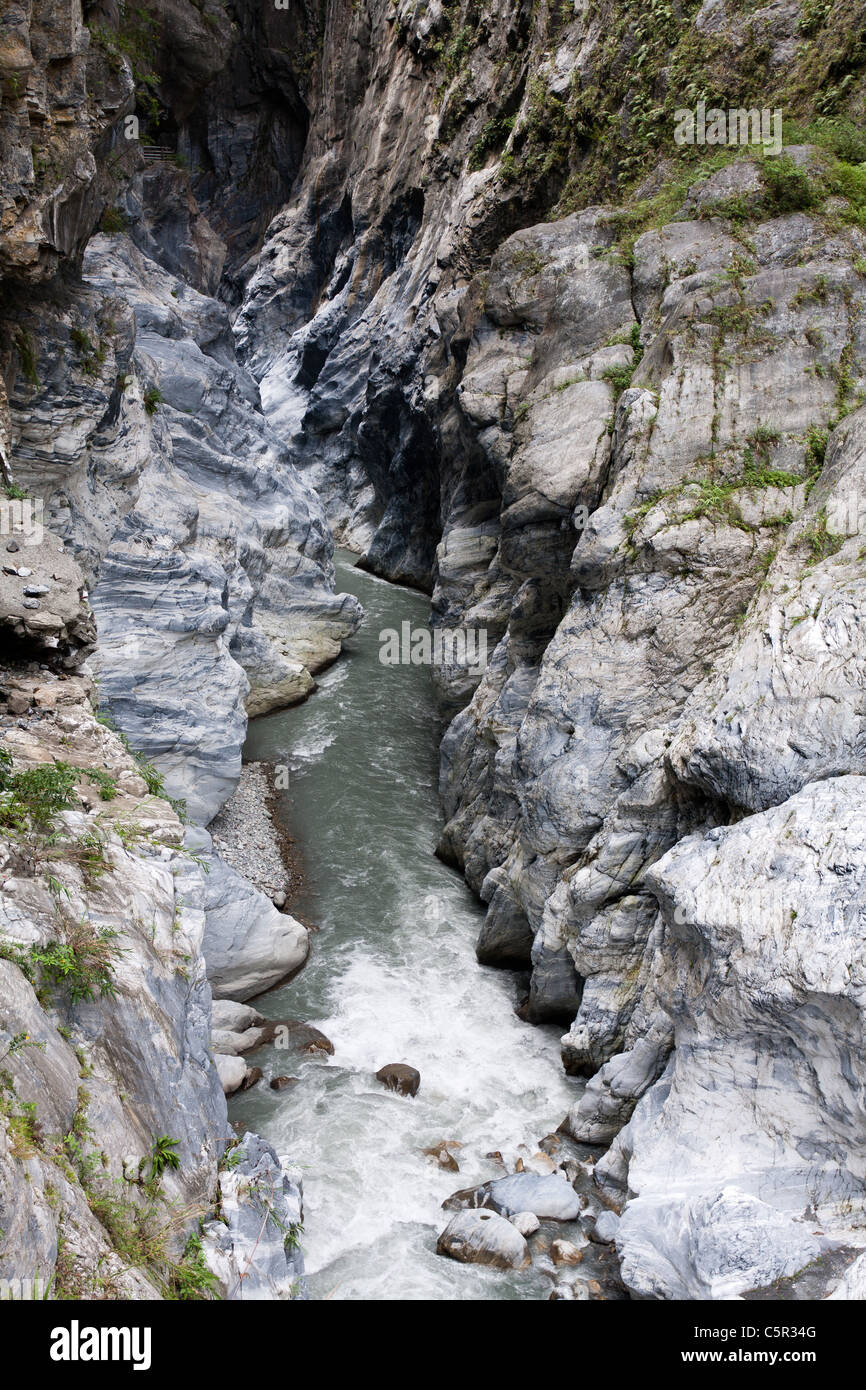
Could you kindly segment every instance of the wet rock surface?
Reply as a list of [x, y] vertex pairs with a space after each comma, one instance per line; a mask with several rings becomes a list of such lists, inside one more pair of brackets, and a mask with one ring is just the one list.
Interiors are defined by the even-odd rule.
[[492, 1212], [482, 1211], [463, 1211], [454, 1216], [437, 1240], [437, 1252], [461, 1262], [486, 1264], [502, 1269], [522, 1269], [531, 1263], [529, 1250], [522, 1235], [510, 1222]]
[[[238, 783], [247, 718], [303, 699], [359, 621], [357, 607], [333, 595], [331, 527], [376, 572], [433, 591], [434, 627], [490, 639], [486, 670], [446, 657], [434, 675], [451, 722], [442, 744], [443, 854], [487, 904], [478, 959], [531, 972], [522, 1018], [562, 1025], [564, 1067], [579, 1082], [562, 1133], [584, 1148], [483, 1185], [575, 1193], [583, 1261], [557, 1265], [546, 1216], [530, 1238], [564, 1301], [602, 1296], [613, 1242], [629, 1289], [643, 1298], [731, 1298], [791, 1286], [859, 1297], [862, 1232], [862, 801], [864, 344], [862, 211], [825, 148], [791, 146], [779, 162], [740, 157], [691, 181], [633, 147], [633, 23], [600, 37], [595, 10], [457, 13], [405, 3], [338, 6], [322, 34], [313, 14], [154, 0], [158, 102], [178, 157], [154, 166], [121, 128], [137, 99], [121, 11], [69, 3], [10, 11], [0, 46], [4, 114], [0, 127], [0, 471], [7, 500], [44, 502], [45, 537], [3, 531], [0, 619], [11, 665], [3, 674], [0, 725], [16, 771], [66, 761], [79, 768], [75, 800], [62, 809], [63, 842], [79, 846], [57, 874], [78, 908], [130, 936], [119, 994], [44, 1008], [16, 959], [3, 960], [9, 1039], [35, 1028], [52, 1066], [16, 1049], [15, 1084], [61, 1130], [75, 1122], [77, 1047], [95, 1052], [92, 1110], [113, 1180], [145, 1160], [152, 1136], [174, 1132], [163, 1098], [178, 1088], [185, 1199], [213, 1191], [221, 1085], [212, 1058], [201, 942], [226, 1010], [211, 1028], [227, 1080], [255, 1078], [244, 1056], [262, 1024], [236, 1010], [304, 960], [307, 931], [287, 914], [271, 835], [260, 866], [223, 821], [224, 864], [200, 838], [204, 877], [161, 790], [183, 799], [197, 827], [210, 822]], [[0, 1135], [1, 1273], [53, 1265], [61, 1227], [71, 1263], [67, 1288], [91, 1297], [100, 1268], [111, 1296], [157, 1297], [155, 1278], [120, 1268], [91, 1198], [20, 1125]], [[714, 84], [702, 36], [717, 37], [743, 84], [825, 74], [842, 14], [810, 16], [793, 3], [763, 15], [707, 4], [651, 38], [666, 51], [657, 93], [683, 65]], [[5, 925], [17, 951], [46, 944], [57, 904], [37, 855], [3, 837]], [[223, 1292], [238, 1297], [253, 1220], [238, 1207], [218, 1245]], [[103, 703], [164, 784], [93, 721], [81, 669], [95, 645]], [[254, 1297], [291, 1297], [294, 1281], [271, 1228]], [[286, 1214], [297, 1209], [274, 1154], [248, 1150], [244, 1179], [281, 1186]], [[585, 98], [624, 142], [611, 159], [587, 137]], [[505, 1218], [472, 1204], [462, 1248], [490, 1252], [481, 1231]], [[827, 108], [861, 115], [854, 72]], [[630, 206], [592, 206], [641, 172]], [[619, 66], [631, 77], [617, 107]], [[645, 218], [641, 199], [665, 194]]]
[[402, 1063], [390, 1063], [379, 1069], [376, 1074], [376, 1078], [387, 1090], [394, 1091], [403, 1096], [411, 1097], [417, 1095], [421, 1082], [421, 1075], [415, 1068]]
[[529, 1173], [516, 1173], [506, 1177], [495, 1179], [476, 1188], [457, 1193], [449, 1198], [446, 1205], [473, 1208], [486, 1207], [506, 1215], [515, 1216], [529, 1211], [538, 1218], [570, 1221], [577, 1218], [581, 1210], [579, 1198], [571, 1185], [562, 1175], [556, 1174], [541, 1176]]

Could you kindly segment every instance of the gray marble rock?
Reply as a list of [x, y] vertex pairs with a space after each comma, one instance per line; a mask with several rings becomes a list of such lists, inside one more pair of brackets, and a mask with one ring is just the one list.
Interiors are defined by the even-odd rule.
[[229, 999], [214, 999], [212, 1006], [212, 1025], [214, 1029], [224, 1029], [229, 1031], [241, 1033], [265, 1022], [264, 1017], [250, 1005]]
[[211, 989], [218, 999], [247, 1000], [270, 988], [298, 969], [306, 959], [309, 949], [309, 935], [306, 928], [287, 913], [278, 911], [268, 899], [215, 855], [206, 858], [209, 870], [203, 877], [202, 905], [205, 918], [203, 947]]
[[228, 1054], [214, 1048], [214, 1062], [223, 1092], [226, 1096], [231, 1095], [242, 1088], [248, 1073], [248, 1068], [242, 1057]]
[[[736, 639], [709, 677], [691, 694], [667, 757], [678, 779], [749, 811], [761, 810], [785, 800], [810, 781], [850, 772], [866, 773], [866, 730], [863, 723], [862, 694], [866, 680], [860, 616], [863, 600], [862, 546], [866, 520], [866, 410], [859, 409], [845, 419], [832, 434], [824, 467], [798, 523], [792, 525], [768, 573], [767, 582]], [[813, 536], [828, 553], [809, 554]]]
[[529, 1248], [524, 1237], [511, 1222], [491, 1211], [466, 1210], [456, 1214], [438, 1237], [437, 1252], [463, 1263], [477, 1263], [501, 1269], [523, 1269], [531, 1263]]
[[[312, 673], [333, 659], [360, 619], [356, 600], [333, 594], [332, 542], [318, 500], [297, 477], [285, 449], [259, 412], [257, 387], [235, 362], [226, 309], [144, 257], [125, 237], [96, 236], [89, 245], [85, 261], [86, 283], [93, 292], [130, 305], [134, 314], [134, 347], [124, 387], [114, 407], [124, 428], [114, 430], [115, 469], [125, 487], [135, 478], [133, 495], [103, 523], [107, 530], [95, 561], [99, 579], [93, 598], [100, 634], [96, 663], [103, 696], [121, 730], [159, 769], [171, 794], [186, 801], [189, 817], [200, 823], [212, 818], [237, 783], [247, 716], [302, 699], [313, 687]], [[81, 501], [72, 503], [72, 523], [80, 532], [93, 524]], [[119, 465], [118, 448], [126, 453], [126, 473]]]
[[448, 1208], [488, 1208], [507, 1216], [514, 1216], [523, 1213], [531, 1213], [540, 1219], [571, 1221], [577, 1218], [581, 1210], [578, 1194], [565, 1177], [559, 1174], [537, 1174], [526, 1171], [489, 1181], [474, 1188], [462, 1190], [452, 1195], [444, 1205]]
[[683, 839], [656, 864], [648, 877], [662, 905], [665, 939], [654, 987], [674, 1026], [675, 1049], [663, 1077], [639, 1101], [630, 1122], [595, 1168], [596, 1178], [625, 1204], [616, 1238], [626, 1281], [637, 1293], [658, 1297], [729, 1297], [796, 1272], [829, 1246], [856, 1243], [857, 1222], [862, 1219], [860, 1118], [863, 945], [866, 870], [863, 829], [866, 778], [852, 774], [809, 784], [780, 805], [722, 828]]
[[[202, 871], [182, 851], [182, 828], [170, 805], [150, 796], [135, 764], [114, 733], [95, 720], [89, 701], [91, 687], [85, 676], [59, 680], [43, 676], [32, 681], [38, 701], [52, 707], [51, 717], [6, 732], [4, 746], [12, 753], [16, 770], [33, 769], [60, 758], [84, 770], [99, 767], [115, 781], [115, 798], [87, 809], [66, 809], [56, 818], [50, 880], [29, 871], [10, 842], [0, 843], [0, 936], [7, 958], [0, 962], [0, 1054], [11, 1084], [11, 1106], [35, 1105], [32, 1143], [21, 1145], [5, 1121], [0, 1131], [0, 1278], [51, 1276], [62, 1242], [66, 1296], [157, 1297], [159, 1286], [147, 1272], [128, 1272], [99, 1216], [97, 1197], [145, 1205], [141, 1179], [148, 1174], [155, 1142], [163, 1135], [173, 1139], [179, 1167], [164, 1169], [160, 1183], [162, 1197], [187, 1212], [210, 1200], [227, 1126], [225, 1102], [209, 1049], [211, 997], [202, 954], [204, 916], [195, 902], [202, 886]], [[78, 960], [88, 960], [96, 948], [87, 933], [107, 932], [105, 990], [96, 981], [82, 994], [37, 973], [28, 980], [30, 948], [77, 942]], [[95, 879], [80, 855], [89, 836], [101, 843], [102, 868]], [[192, 1222], [182, 1220], [169, 1239], [168, 1257], [179, 1257]], [[48, 1135], [77, 1136], [59, 1166]], [[90, 1164], [87, 1185], [82, 1184], [79, 1164]]]
[[202, 1245], [205, 1259], [218, 1280], [223, 1298], [231, 1301], [304, 1299], [306, 1295], [303, 1256], [298, 1243], [303, 1223], [303, 1189], [299, 1171], [257, 1135], [247, 1132], [230, 1153], [230, 1164], [222, 1168], [219, 1178], [219, 1219], [204, 1223]]

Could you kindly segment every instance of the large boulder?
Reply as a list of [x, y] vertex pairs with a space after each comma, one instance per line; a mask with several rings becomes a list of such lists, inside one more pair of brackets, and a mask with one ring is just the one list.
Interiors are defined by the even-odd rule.
[[288, 914], [279, 912], [269, 900], [215, 855], [208, 856], [209, 871], [204, 878], [203, 902], [206, 922], [203, 946], [211, 988], [215, 997], [244, 1001], [272, 987], [298, 969], [305, 962], [309, 948], [309, 936], [306, 928]]
[[564, 1176], [558, 1174], [540, 1175], [529, 1172], [521, 1172], [484, 1183], [475, 1188], [465, 1189], [452, 1195], [443, 1205], [447, 1208], [487, 1208], [509, 1216], [530, 1212], [540, 1219], [568, 1221], [576, 1220], [582, 1210], [578, 1194]]
[[463, 1263], [478, 1263], [502, 1269], [523, 1269], [532, 1262], [526, 1240], [511, 1222], [490, 1211], [466, 1210], [455, 1215], [437, 1239], [437, 1252]]
[[404, 1096], [416, 1096], [420, 1086], [420, 1073], [414, 1068], [404, 1063], [391, 1063], [384, 1066], [378, 1070], [375, 1077], [389, 1090], [395, 1091]]
[[231, 1095], [243, 1087], [249, 1069], [241, 1056], [214, 1051], [214, 1061], [223, 1091], [225, 1095]]

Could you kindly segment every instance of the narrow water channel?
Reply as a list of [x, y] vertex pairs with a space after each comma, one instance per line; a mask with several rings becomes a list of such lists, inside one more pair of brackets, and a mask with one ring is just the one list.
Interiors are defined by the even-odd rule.
[[[229, 1105], [232, 1119], [255, 1129], [298, 1162], [304, 1171], [305, 1227], [302, 1243], [314, 1299], [546, 1299], [551, 1285], [533, 1270], [507, 1273], [458, 1264], [435, 1254], [436, 1238], [447, 1218], [440, 1204], [452, 1191], [504, 1173], [489, 1153], [499, 1150], [512, 1168], [520, 1143], [531, 1145], [561, 1122], [574, 1086], [560, 1069], [558, 1028], [532, 1029], [513, 1014], [522, 983], [507, 973], [479, 967], [473, 950], [482, 912], [460, 876], [433, 857], [441, 822], [436, 788], [439, 727], [428, 668], [379, 664], [379, 631], [428, 623], [428, 599], [355, 570], [348, 555], [337, 554], [337, 588], [358, 595], [366, 611], [365, 623], [339, 662], [321, 677], [319, 691], [303, 705], [252, 722], [245, 755], [288, 765], [291, 783], [284, 795], [284, 820], [301, 844], [308, 883], [294, 911], [319, 927], [306, 969], [287, 985], [255, 1002], [269, 1018], [300, 1018], [321, 1028], [335, 1045], [334, 1057], [301, 1058], [271, 1046], [248, 1058], [264, 1068], [264, 1081]], [[413, 1100], [385, 1091], [374, 1077], [378, 1067], [402, 1060], [421, 1072], [421, 1090]], [[421, 1151], [443, 1140], [456, 1141], [459, 1172], [445, 1172]], [[299, 1084], [283, 1093], [270, 1090], [268, 1079], [282, 1073], [299, 1077]]]

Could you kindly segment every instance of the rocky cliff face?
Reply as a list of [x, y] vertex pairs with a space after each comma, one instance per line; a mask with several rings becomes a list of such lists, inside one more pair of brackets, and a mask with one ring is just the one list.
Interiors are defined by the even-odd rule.
[[[298, 967], [307, 953], [307, 931], [212, 854], [207, 832], [182, 828], [177, 809], [198, 825], [212, 819], [237, 782], [247, 716], [304, 698], [360, 618], [356, 604], [333, 596], [332, 542], [318, 498], [297, 478], [286, 450], [261, 413], [256, 385], [237, 363], [226, 308], [211, 296], [233, 251], [205, 217], [179, 164], [148, 165], [126, 117], [153, 121], [158, 81], [179, 128], [184, 104], [225, 65], [230, 22], [182, 4], [159, 12], [92, 6], [85, 19], [77, 4], [26, 6], [5, 16], [1, 51], [3, 165], [0, 446], [4, 567], [0, 615], [5, 637], [0, 782], [2, 841], [0, 1051], [2, 1277], [41, 1278], [63, 1297], [297, 1297], [304, 1262], [284, 1245], [284, 1218], [300, 1221], [300, 1184], [253, 1135], [217, 1184], [217, 1165], [230, 1139], [223, 1089], [210, 1049], [210, 974], [218, 994], [255, 994]], [[200, 1220], [217, 1210], [227, 1225], [198, 1237]], [[250, 187], [256, 218], [267, 217], [265, 195]], [[264, 1236], [259, 1259], [248, 1238], [252, 1225]]]
[[[563, 1064], [586, 1083], [566, 1122], [575, 1139], [609, 1146], [593, 1181], [621, 1216], [615, 1235], [626, 1283], [640, 1297], [728, 1297], [797, 1273], [826, 1251], [862, 1246], [863, 879], [858, 834], [863, 767], [861, 605], [865, 371], [862, 20], [859, 7], [605, 0], [556, 5], [333, 1], [323, 12], [160, 0], [135, 19], [106, 2], [82, 15], [76, 1], [11, 13], [0, 48], [4, 90], [2, 453], [5, 481], [44, 501], [49, 551], [4, 584], [0, 620], [53, 689], [89, 652], [114, 719], [204, 825], [236, 783], [246, 717], [301, 698], [359, 620], [354, 606], [333, 596], [332, 531], [379, 573], [431, 590], [437, 627], [485, 631], [492, 656], [482, 679], [455, 661], [435, 672], [451, 722], [442, 743], [443, 853], [489, 906], [477, 950], [482, 962], [532, 970], [526, 1018], [563, 1023]], [[705, 97], [727, 107], [780, 106], [788, 122], [783, 153], [677, 147], [673, 114]], [[245, 999], [268, 977], [258, 935], [252, 977], [231, 956], [259, 909], [217, 861], [208, 904], [215, 989]], [[189, 1099], [192, 1188], [212, 1191], [215, 1113], [202, 1111], [214, 1074], [205, 1061]], [[137, 993], [171, 995], [160, 1037], [198, 1029], [198, 1007], [151, 962], [143, 941]], [[147, 162], [122, 124], [135, 107], [147, 139], [176, 151], [175, 161]], [[135, 1153], [163, 1121], [132, 1106], [120, 1125]], [[139, 869], [154, 905], [168, 889], [146, 854]], [[47, 927], [31, 912], [16, 950], [45, 944]], [[227, 1289], [238, 1259], [227, 1236], [214, 1257]], [[251, 1140], [244, 1173], [272, 1170]], [[73, 1082], [52, 1103], [68, 1125]], [[26, 971], [6, 961], [25, 1008]], [[193, 875], [173, 840], [166, 861]], [[305, 946], [288, 928], [286, 961]]]
[[[573, 1020], [562, 1042], [566, 1068], [590, 1079], [567, 1122], [574, 1138], [614, 1145], [595, 1173], [624, 1214], [617, 1238], [627, 1283], [643, 1296], [724, 1297], [793, 1273], [820, 1255], [827, 1241], [859, 1245], [859, 1143], [862, 1083], [850, 1069], [841, 1021], [862, 964], [860, 878], [843, 847], [860, 790], [858, 587], [860, 583], [863, 347], [860, 327], [862, 232], [800, 211], [733, 221], [717, 214], [719, 196], [762, 189], [759, 169], [746, 161], [690, 191], [675, 219], [641, 233], [624, 268], [605, 216], [583, 214], [515, 236], [494, 256], [481, 318], [459, 390], [460, 407], [504, 465], [506, 478], [497, 547], [472, 599], [486, 605], [508, 575], [507, 628], [483, 681], [443, 741], [444, 847], [490, 906], [478, 949], [483, 961], [532, 964], [529, 1018]], [[791, 150], [789, 176], [823, 177], [814, 152]], [[537, 635], [564, 592], [568, 608], [546, 646]]]
[[[432, 589], [437, 624], [485, 629], [495, 650], [481, 683], [453, 664], [436, 672], [446, 701], [464, 705], [443, 739], [442, 791], [447, 820], [441, 847], [490, 906], [477, 950], [484, 962], [532, 968], [527, 1018], [564, 1022], [563, 1064], [588, 1082], [567, 1123], [576, 1139], [614, 1145], [595, 1171], [605, 1195], [624, 1213], [617, 1237], [626, 1281], [641, 1296], [719, 1298], [796, 1273], [829, 1245], [860, 1245], [862, 1081], [846, 1059], [859, 1026], [859, 875], [845, 845], [863, 771], [859, 713], [860, 434], [864, 383], [861, 143], [862, 87], [856, 38], [841, 18], [791, 5], [756, 11], [705, 3], [640, 18], [628, 5], [496, 10], [370, 5], [330, 19], [305, 160], [289, 207], [275, 219], [253, 267], [235, 329], [270, 418], [325, 501], [333, 527], [379, 571]], [[674, 106], [692, 106], [703, 89], [725, 94], [725, 105], [784, 104], [785, 117], [819, 118], [774, 160], [734, 149], [682, 164], [672, 138]], [[645, 72], [640, 95], [622, 86], [629, 61]]]

